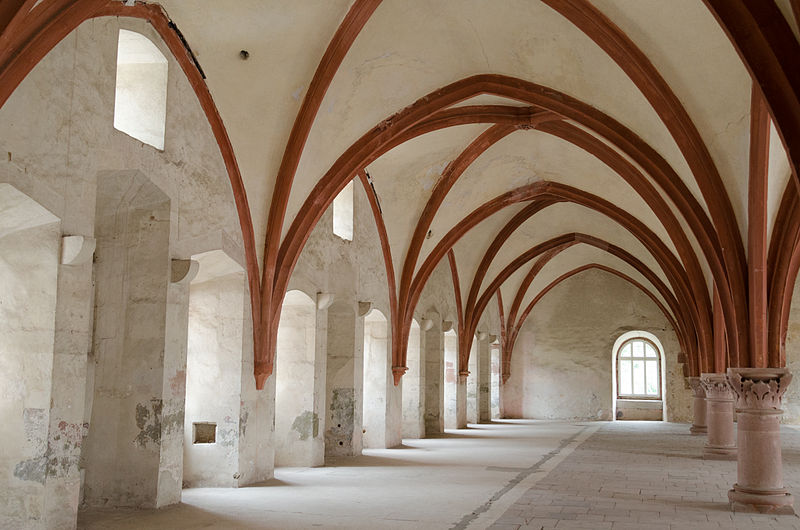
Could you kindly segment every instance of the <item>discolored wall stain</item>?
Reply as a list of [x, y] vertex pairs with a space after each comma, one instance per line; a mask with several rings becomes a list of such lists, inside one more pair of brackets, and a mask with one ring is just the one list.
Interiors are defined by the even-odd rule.
[[148, 402], [138, 403], [136, 406], [135, 418], [137, 427], [140, 432], [133, 441], [140, 447], [145, 448], [151, 443], [155, 445], [160, 445], [161, 435], [161, 417], [163, 404], [161, 399], [153, 399]]
[[40, 457], [33, 459], [25, 460], [18, 463], [15, 467], [14, 472], [14, 476], [22, 480], [37, 482], [41, 484], [45, 483], [47, 457]]
[[292, 424], [292, 429], [298, 433], [300, 437], [300, 440], [305, 440], [311, 437], [315, 438], [318, 436], [319, 420], [318, 415], [310, 411], [305, 411], [296, 417]]
[[330, 421], [329, 426], [326, 430], [326, 447], [349, 449], [352, 444], [355, 408], [355, 390], [352, 388], [335, 388], [332, 392], [332, 399], [329, 407], [330, 415]]

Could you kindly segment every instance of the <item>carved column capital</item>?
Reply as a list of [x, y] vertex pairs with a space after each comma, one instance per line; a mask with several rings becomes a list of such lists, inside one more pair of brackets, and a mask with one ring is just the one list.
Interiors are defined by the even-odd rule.
[[735, 396], [728, 382], [726, 374], [722, 373], [703, 373], [700, 377], [700, 383], [703, 388], [707, 400], [712, 401], [733, 401]]
[[759, 411], [763, 413], [782, 413], [781, 407], [782, 397], [792, 380], [792, 375], [788, 369], [766, 368], [730, 368], [726, 371], [728, 379], [736, 398], [736, 409], [751, 412]]
[[706, 398], [705, 390], [702, 385], [699, 377], [695, 376], [692, 376], [687, 378], [690, 387], [693, 393], [693, 396], [699, 398]]

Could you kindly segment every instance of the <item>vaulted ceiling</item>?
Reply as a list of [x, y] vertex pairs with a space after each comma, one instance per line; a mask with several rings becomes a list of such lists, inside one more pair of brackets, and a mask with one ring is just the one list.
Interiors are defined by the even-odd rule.
[[[693, 371], [714, 369], [712, 311], [716, 289], [732, 352], [721, 364], [754, 364], [749, 353], [748, 260], [753, 171], [768, 172], [760, 216], [768, 234], [759, 251], [764, 257], [795, 164], [784, 149], [787, 137], [768, 117], [775, 99], [752, 82], [752, 65], [733, 34], [737, 29], [721, 2], [692, 0], [521, 0], [487, 1], [331, 0], [304, 3], [291, 0], [159, 0], [159, 4], [181, 32], [204, 73], [207, 88], [227, 137], [219, 144], [230, 151], [229, 171], [244, 184], [236, 199], [253, 227], [248, 250], [262, 277], [250, 281], [256, 291], [254, 319], [264, 327], [258, 342], [262, 374], [271, 372], [271, 337], [291, 269], [312, 227], [348, 180], [369, 177], [381, 206], [388, 272], [393, 280], [393, 328], [394, 363], [398, 376], [404, 364], [403, 343], [418, 294], [431, 267], [448, 258], [459, 278], [465, 336], [471, 336], [483, 309], [500, 298], [502, 314], [518, 317], [551, 284], [566, 273], [591, 267], [620, 274], [648, 292], [673, 322]], [[155, 1], [127, 7], [111, 0], [99, 1], [83, 15], [112, 14], [154, 18]], [[798, 2], [782, 0], [764, 7], [796, 43]], [[508, 319], [508, 335], [522, 321]]]

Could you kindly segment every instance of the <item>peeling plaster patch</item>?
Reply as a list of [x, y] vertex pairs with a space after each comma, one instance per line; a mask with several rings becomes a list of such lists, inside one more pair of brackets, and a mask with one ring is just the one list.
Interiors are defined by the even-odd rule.
[[161, 419], [161, 424], [163, 427], [163, 434], [165, 435], [170, 434], [179, 430], [182, 432], [184, 421], [184, 411], [180, 409], [180, 411], [165, 415]]
[[78, 472], [80, 451], [83, 439], [88, 428], [88, 424], [82, 423], [70, 423], [61, 420], [51, 437], [47, 455], [47, 477], [67, 477]]
[[349, 448], [352, 446], [352, 439], [354, 422], [355, 404], [355, 390], [352, 388], [333, 388], [330, 407], [330, 425], [326, 432], [326, 446]]
[[311, 437], [316, 438], [318, 435], [319, 419], [317, 414], [310, 411], [305, 411], [297, 416], [293, 422], [292, 429], [299, 433], [300, 437], [300, 440], [305, 440]]
[[140, 431], [134, 441], [139, 447], [146, 448], [150, 442], [160, 446], [161, 434], [161, 416], [163, 403], [161, 399], [153, 399], [148, 402], [140, 403], [136, 405], [136, 424]]
[[19, 462], [15, 467], [13, 475], [21, 480], [37, 482], [41, 484], [45, 483], [47, 457], [40, 457], [39, 458], [31, 459]]
[[47, 419], [47, 413], [44, 409], [34, 408], [25, 408], [23, 411], [23, 422], [26, 441], [34, 454], [44, 454], [46, 447]]
[[240, 403], [241, 408], [239, 424], [239, 435], [240, 439], [245, 437], [247, 429], [247, 424], [249, 417], [249, 410], [244, 406], [244, 402]]
[[353, 424], [354, 419], [355, 401], [355, 390], [352, 388], [334, 388], [330, 408], [332, 418], [336, 424]]

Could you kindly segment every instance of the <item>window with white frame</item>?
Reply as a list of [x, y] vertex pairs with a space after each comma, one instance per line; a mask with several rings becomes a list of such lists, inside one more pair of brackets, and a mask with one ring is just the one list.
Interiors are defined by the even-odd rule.
[[625, 341], [620, 347], [617, 356], [617, 397], [624, 399], [661, 399], [660, 353], [656, 345], [649, 340], [642, 338], [636, 338]]

